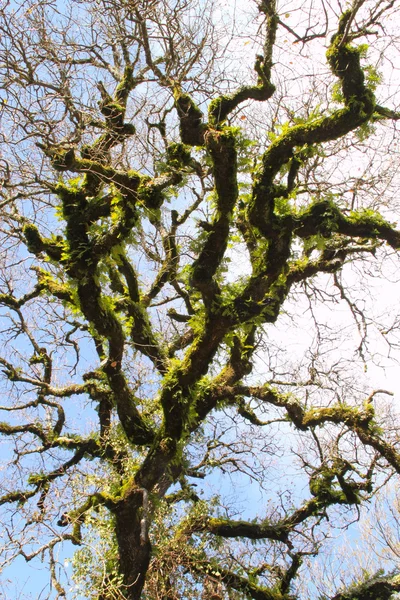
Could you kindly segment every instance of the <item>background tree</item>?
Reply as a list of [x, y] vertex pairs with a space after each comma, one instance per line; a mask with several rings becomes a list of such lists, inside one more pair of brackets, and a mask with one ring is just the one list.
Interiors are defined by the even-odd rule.
[[[1, 498], [4, 533], [4, 565], [21, 554], [27, 561], [47, 555], [52, 586], [49, 596], [66, 596], [56, 551], [60, 544], [75, 544], [75, 578], [84, 597], [103, 599], [245, 598], [280, 600], [313, 596], [309, 567], [333, 529], [348, 526], [377, 488], [400, 470], [399, 429], [383, 390], [373, 390], [362, 376], [366, 366], [397, 350], [398, 320], [381, 292], [381, 278], [395, 280], [400, 233], [392, 222], [398, 206], [396, 112], [397, 3], [393, 0], [362, 0], [345, 7], [340, 3], [275, 4], [274, 0], [247, 3], [242, 12], [210, 2], [140, 0], [98, 0], [87, 2], [2, 2], [0, 47], [2, 144], [1, 315], [4, 463]], [[400, 589], [399, 577], [381, 574], [329, 597], [336, 600], [387, 598]], [[289, 328], [303, 327], [305, 311], [308, 318], [302, 354], [290, 352], [296, 339]], [[230, 497], [232, 489], [248, 481], [252, 506]]]

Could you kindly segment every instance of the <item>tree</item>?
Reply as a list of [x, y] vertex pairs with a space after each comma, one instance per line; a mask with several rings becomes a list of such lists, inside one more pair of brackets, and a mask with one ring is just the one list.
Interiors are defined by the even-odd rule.
[[[2, 227], [1, 287], [3, 415], [0, 431], [7, 447], [0, 501], [5, 534], [4, 563], [21, 554], [28, 561], [41, 554], [48, 557], [53, 596], [65, 597], [65, 577], [60, 579], [56, 548], [75, 544], [75, 578], [88, 599], [246, 598], [280, 600], [302, 597], [301, 584], [312, 580], [309, 567], [333, 529], [348, 526], [374, 492], [400, 470], [399, 427], [384, 404], [386, 390], [372, 389], [362, 373], [375, 357], [379, 334], [392, 354], [397, 348], [398, 319], [380, 314], [371, 294], [378, 276], [394, 277], [400, 233], [392, 221], [396, 213], [397, 99], [393, 84], [398, 9], [394, 0], [358, 0], [344, 9], [341, 2], [276, 5], [274, 0], [249, 1], [242, 13], [206, 0], [125, 0], [6, 2], [1, 10]], [[330, 596], [331, 600], [389, 598], [400, 588], [397, 574], [380, 574]], [[217, 495], [211, 485], [225, 473], [259, 491], [262, 503], [255, 512], [230, 500], [227, 479]], [[306, 310], [311, 334], [301, 357], [283, 351], [295, 338], [275, 326], [301, 327]], [[345, 306], [359, 337], [336, 353], [340, 338], [348, 340], [348, 316], [334, 317]]]

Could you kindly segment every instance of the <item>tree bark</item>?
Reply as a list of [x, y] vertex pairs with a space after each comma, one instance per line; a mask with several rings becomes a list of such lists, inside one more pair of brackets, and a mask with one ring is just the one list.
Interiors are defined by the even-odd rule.
[[127, 600], [140, 600], [151, 556], [151, 544], [148, 537], [148, 506], [147, 491], [139, 488], [135, 494], [131, 493], [123, 500], [119, 504], [115, 512], [116, 537], [119, 549], [119, 568], [124, 580], [124, 594]]

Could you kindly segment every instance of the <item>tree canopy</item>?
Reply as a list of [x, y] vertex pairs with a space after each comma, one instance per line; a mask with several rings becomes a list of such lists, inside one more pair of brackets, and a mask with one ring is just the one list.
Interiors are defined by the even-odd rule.
[[[51, 584], [47, 597], [138, 600], [209, 599], [297, 600], [322, 597], [326, 600], [389, 600], [400, 588], [398, 573], [366, 573], [363, 581], [314, 583], [312, 571], [330, 536], [348, 526], [385, 483], [400, 473], [400, 430], [390, 390], [372, 388], [366, 372], [374, 363], [386, 366], [398, 347], [399, 321], [389, 297], [395, 288], [400, 234], [395, 222], [398, 211], [398, 118], [399, 4], [393, 0], [279, 2], [272, 0], [220, 3], [212, 0], [130, 0], [4, 1], [0, 4], [1, 210], [0, 315], [2, 477], [0, 492], [4, 566], [17, 557], [47, 557]], [[62, 570], [58, 559], [74, 550], [74, 585]]]

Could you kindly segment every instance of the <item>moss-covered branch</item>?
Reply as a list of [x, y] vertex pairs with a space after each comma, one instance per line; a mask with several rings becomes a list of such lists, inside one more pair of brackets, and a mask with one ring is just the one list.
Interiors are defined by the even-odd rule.
[[394, 596], [395, 593], [400, 591], [400, 575], [389, 575], [391, 574], [385, 576], [379, 575], [351, 587], [344, 591], [340, 592], [330, 599], [332, 600], [391, 600]]
[[295, 600], [295, 597], [289, 594], [282, 593], [274, 588], [255, 584], [250, 578], [239, 575], [233, 571], [226, 568], [217, 563], [201, 561], [192, 562], [191, 567], [193, 571], [203, 575], [212, 575], [216, 572], [219, 580], [223, 581], [223, 583], [228, 589], [235, 590], [244, 594], [248, 597], [254, 600]]
[[180, 135], [182, 143], [191, 146], [202, 146], [204, 143], [204, 135], [206, 131], [206, 127], [203, 122], [203, 115], [201, 111], [190, 96], [186, 94], [177, 86], [174, 91], [174, 97], [180, 125]]
[[208, 308], [218, 290], [216, 283], [213, 278], [220, 264], [226, 250], [231, 222], [234, 208], [238, 195], [236, 138], [233, 131], [228, 128], [222, 132], [216, 131], [209, 131], [206, 136], [207, 148], [212, 159], [216, 198], [216, 210], [207, 237], [199, 256], [192, 266], [192, 284], [201, 291]]
[[257, 75], [257, 85], [243, 86], [233, 93], [221, 96], [211, 101], [209, 108], [209, 122], [212, 127], [217, 127], [226, 120], [229, 114], [242, 103], [248, 100], [266, 101], [273, 95], [275, 88], [271, 81], [272, 57], [273, 48], [275, 43], [278, 17], [274, 0], [259, 2], [259, 12], [265, 15], [265, 25], [266, 31], [263, 50], [263, 55], [258, 55], [255, 62], [254, 69]]
[[312, 474], [309, 481], [310, 490], [312, 498], [304, 502], [302, 506], [290, 512], [286, 516], [275, 522], [269, 520], [251, 521], [242, 521], [220, 518], [209, 518], [193, 525], [193, 531], [202, 531], [226, 538], [245, 538], [255, 540], [270, 540], [285, 543], [291, 548], [290, 534], [294, 531], [297, 526], [309, 519], [326, 516], [326, 511], [330, 506], [344, 504], [349, 506], [360, 504], [360, 492], [370, 490], [371, 482], [371, 472], [368, 472], [364, 481], [355, 481], [350, 478], [345, 478], [346, 473], [353, 471], [351, 465], [338, 461], [330, 466], [324, 465]]
[[27, 423], [20, 425], [11, 425], [4, 422], [0, 422], [0, 434], [8, 436], [13, 436], [17, 434], [25, 433], [30, 434], [41, 439], [45, 446], [48, 446], [50, 441], [48, 437], [48, 433], [43, 429], [39, 423]]
[[288, 539], [289, 530], [285, 522], [275, 524], [263, 523], [257, 523], [245, 521], [237, 521], [218, 518], [210, 518], [203, 524], [195, 526], [193, 531], [205, 531], [221, 537], [230, 538], [236, 538], [243, 537], [254, 540], [267, 539], [286, 543]]
[[[202, 393], [198, 395], [196, 402], [196, 416], [193, 420], [192, 429], [198, 426], [206, 417], [222, 400], [226, 398], [225, 390], [238, 383], [241, 379], [250, 374], [252, 367], [251, 359], [255, 349], [255, 326], [241, 339], [238, 335], [233, 338], [229, 359], [224, 367], [216, 377], [205, 386]], [[236, 395], [233, 400], [236, 401]]]
[[371, 240], [378, 239], [386, 242], [394, 249], [400, 248], [400, 231], [398, 231], [387, 221], [379, 214], [372, 211], [354, 211], [349, 216], [345, 216], [335, 203], [329, 200], [325, 200], [314, 203], [295, 219], [294, 231], [300, 238], [307, 238], [319, 234], [325, 237], [330, 237], [336, 233], [355, 238], [365, 238]]
[[85, 520], [86, 515], [100, 506], [105, 506], [112, 510], [115, 506], [115, 503], [112, 498], [100, 493], [96, 493], [89, 496], [87, 500], [82, 505], [68, 513], [63, 514], [57, 523], [59, 527], [68, 527], [71, 523], [73, 527], [72, 532], [72, 542], [76, 545], [80, 545], [82, 541], [82, 534], [81, 527]]
[[165, 254], [165, 258], [159, 272], [148, 293], [143, 300], [144, 306], [148, 306], [152, 300], [156, 297], [167, 282], [176, 278], [176, 276], [179, 264], [179, 255], [176, 240], [176, 236], [178, 225], [177, 219], [179, 214], [175, 211], [172, 211], [172, 222], [170, 231], [164, 231], [162, 237], [162, 242]]
[[16, 491], [8, 493], [0, 497], [0, 505], [11, 503], [16, 503], [23, 504], [37, 493], [37, 490], [26, 490], [22, 491]]
[[39, 282], [34, 286], [31, 292], [25, 294], [19, 298], [15, 298], [12, 293], [4, 293], [0, 294], [0, 305], [7, 306], [13, 309], [18, 309], [25, 305], [28, 302], [36, 298], [40, 295], [44, 288], [43, 283]]
[[343, 42], [343, 36], [347, 22], [351, 15], [351, 11], [347, 11], [341, 19], [337, 33], [333, 37], [327, 53], [327, 59], [332, 71], [340, 80], [343, 92], [345, 107], [336, 111], [330, 116], [314, 119], [307, 123], [292, 126], [272, 143], [262, 157], [262, 164], [253, 189], [253, 196], [249, 208], [249, 218], [252, 225], [268, 238], [283, 225], [290, 234], [291, 224], [288, 216], [285, 223], [275, 217], [274, 211], [275, 200], [282, 195], [282, 190], [274, 182], [275, 177], [283, 166], [290, 163], [293, 158], [294, 147], [302, 148], [315, 145], [342, 137], [362, 124], [371, 119], [375, 106], [373, 94], [365, 85], [363, 69], [360, 64], [360, 49]]
[[375, 449], [400, 474], [400, 454], [392, 444], [384, 440], [379, 434], [379, 428], [374, 420], [375, 414], [374, 407], [368, 399], [361, 408], [340, 404], [328, 407], [313, 408], [307, 409], [300, 404], [297, 400], [290, 395], [284, 394], [270, 386], [258, 387], [239, 386], [225, 390], [230, 396], [237, 395], [251, 396], [285, 409], [289, 418], [298, 429], [303, 430], [320, 426], [325, 423], [344, 424], [356, 433], [362, 443]]
[[[162, 271], [156, 279], [149, 294], [143, 297], [141, 295], [135, 269], [128, 259], [123, 249], [114, 252], [114, 259], [117, 264], [112, 261], [108, 271], [112, 290], [124, 297], [118, 308], [124, 312], [130, 323], [128, 327], [131, 339], [136, 350], [151, 360], [160, 373], [164, 374], [167, 369], [167, 358], [163, 349], [156, 339], [149, 316], [146, 309], [153, 298], [167, 281], [175, 265], [176, 259], [176, 248], [173, 239], [166, 239], [165, 244], [168, 254], [165, 260], [164, 266], [166, 270], [165, 280]], [[125, 278], [125, 284], [121, 276], [121, 275]], [[118, 266], [119, 274], [115, 267]]]

